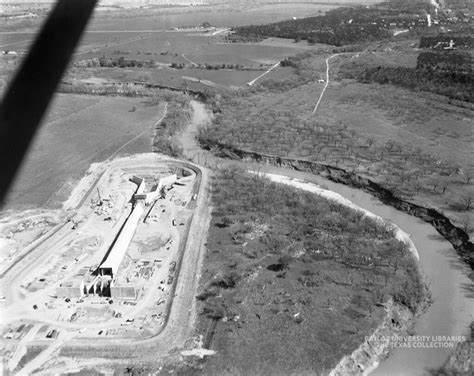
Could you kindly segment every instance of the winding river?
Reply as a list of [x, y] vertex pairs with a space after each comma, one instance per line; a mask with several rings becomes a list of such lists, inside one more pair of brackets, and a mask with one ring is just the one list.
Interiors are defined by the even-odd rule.
[[[409, 233], [419, 253], [419, 260], [421, 269], [430, 287], [433, 303], [424, 314], [416, 319], [414, 330], [414, 335], [421, 336], [467, 336], [469, 325], [473, 321], [474, 305], [474, 297], [470, 290], [472, 283], [468, 277], [471, 270], [467, 265], [460, 261], [452, 245], [437, 233], [435, 229], [430, 225], [417, 218], [397, 210], [382, 203], [368, 193], [329, 181], [321, 177], [306, 173], [270, 167], [262, 169], [318, 184], [340, 194], [357, 205], [396, 224], [404, 231]], [[444, 364], [453, 348], [437, 348], [420, 347], [416, 348], [396, 348], [390, 354], [370, 375], [423, 375], [430, 369], [438, 368]], [[422, 346], [429, 346], [429, 341], [424, 341]]]
[[[242, 162], [242, 167], [251, 170], [288, 176], [316, 184], [340, 194], [357, 205], [395, 224], [409, 234], [418, 251], [420, 267], [429, 285], [433, 300], [432, 304], [427, 311], [416, 319], [413, 334], [421, 336], [468, 336], [469, 326], [474, 319], [474, 295], [472, 291], [472, 283], [468, 276], [471, 272], [470, 268], [460, 260], [452, 245], [441, 236], [432, 226], [417, 218], [382, 203], [371, 195], [363, 191], [333, 182], [313, 174], [266, 165]], [[428, 370], [441, 367], [447, 360], [453, 348], [433, 348], [420, 347], [408, 349], [400, 348], [393, 349], [387, 359], [381, 362], [371, 375], [375, 376], [396, 375], [425, 375]], [[209, 121], [209, 115], [202, 103], [192, 101], [194, 113], [191, 125], [184, 133], [184, 153], [192, 159], [213, 166], [231, 164], [236, 162], [218, 158], [196, 145], [194, 138], [199, 127]]]

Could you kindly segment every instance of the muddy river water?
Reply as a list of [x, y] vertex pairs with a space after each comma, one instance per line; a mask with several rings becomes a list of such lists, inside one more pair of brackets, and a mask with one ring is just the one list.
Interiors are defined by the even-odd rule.
[[432, 226], [415, 217], [404, 213], [382, 203], [368, 193], [326, 180], [320, 177], [310, 174], [269, 167], [262, 170], [302, 179], [322, 185], [343, 196], [359, 206], [398, 225], [401, 229], [409, 234], [418, 251], [421, 270], [425, 276], [432, 294], [433, 302], [426, 312], [416, 319], [413, 335], [428, 337], [405, 344], [401, 341], [394, 341], [390, 356], [382, 362], [370, 375], [425, 375], [429, 369], [438, 368], [444, 364], [458, 342], [445, 340], [437, 336], [463, 336], [467, 337], [469, 325], [473, 319], [474, 307], [474, 298], [472, 292], [472, 283], [468, 277], [470, 270], [468, 266], [461, 262], [451, 244], [438, 234]]
[[[438, 336], [468, 336], [469, 326], [474, 318], [474, 302], [473, 285], [468, 276], [471, 272], [470, 268], [460, 260], [452, 245], [447, 241], [430, 225], [420, 219], [400, 211], [382, 203], [370, 194], [363, 191], [333, 182], [313, 174], [254, 163], [241, 163], [242, 167], [250, 170], [287, 176], [318, 184], [343, 196], [357, 205], [397, 225], [405, 232], [409, 234], [418, 252], [421, 271], [424, 275], [431, 291], [433, 302], [426, 312], [416, 319], [413, 335], [430, 337], [418, 342], [409, 348], [396, 347], [392, 350], [389, 357], [381, 363], [371, 374], [376, 376], [395, 375], [425, 375], [428, 370], [441, 367], [446, 361], [457, 343], [455, 342], [444, 348], [446, 340], [436, 341]], [[195, 141], [198, 126], [209, 121], [203, 105], [193, 101], [194, 113], [192, 124], [186, 132], [189, 139], [185, 144], [185, 154], [203, 161], [222, 165], [236, 163], [232, 161], [217, 158], [207, 151], [198, 148]]]
[[[470, 268], [460, 260], [452, 245], [447, 241], [430, 225], [421, 220], [382, 203], [369, 193], [330, 181], [314, 174], [255, 163], [239, 163], [242, 167], [248, 170], [282, 175], [303, 180], [320, 185], [343, 196], [363, 209], [367, 210], [395, 224], [409, 234], [418, 252], [420, 267], [430, 288], [433, 302], [426, 312], [416, 319], [413, 335], [430, 337], [414, 344], [411, 348], [394, 347], [387, 359], [381, 362], [371, 375], [381, 376], [390, 375], [425, 375], [429, 369], [438, 368], [444, 364], [457, 343], [455, 342], [445, 347], [445, 341], [433, 341], [433, 337], [444, 336], [468, 336], [469, 326], [474, 318], [474, 301], [473, 286], [468, 276], [471, 272]], [[211, 165], [222, 166], [236, 162], [217, 158], [209, 152], [199, 148], [195, 139], [198, 127], [209, 122], [209, 115], [201, 103], [193, 101], [194, 114], [190, 127], [186, 130], [184, 140], [184, 154], [191, 158], [201, 162], [205, 161]]]

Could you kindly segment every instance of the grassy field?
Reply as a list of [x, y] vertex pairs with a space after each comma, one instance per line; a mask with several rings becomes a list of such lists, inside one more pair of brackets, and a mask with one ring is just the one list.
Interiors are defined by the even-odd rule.
[[[127, 40], [141, 36], [151, 36], [146, 30], [168, 30], [173, 27], [190, 26], [197, 26], [209, 21], [213, 26], [229, 27], [248, 24], [254, 24], [278, 21], [294, 17], [301, 17], [319, 14], [339, 5], [319, 4], [298, 4], [283, 3], [281, 4], [268, 4], [252, 6], [232, 4], [231, 6], [197, 7], [179, 7], [147, 9], [97, 11], [88, 27], [88, 31], [95, 32], [83, 35], [81, 51], [113, 44], [126, 42]], [[42, 21], [41, 17], [36, 19], [18, 20], [5, 20], [0, 26], [0, 31], [37, 31]], [[17, 43], [16, 48], [25, 48], [21, 43], [26, 40], [31, 41], [35, 34], [0, 34], [0, 46], [12, 43]], [[174, 38], [170, 36], [170, 42], [177, 42]], [[167, 38], [163, 38], [155, 42], [160, 43]], [[95, 33], [98, 31], [106, 31], [103, 33]]]
[[[422, 298], [423, 290], [414, 259], [403, 244], [393, 239], [393, 234], [389, 228], [381, 226], [353, 211], [314, 195], [274, 183], [238, 170], [231, 169], [219, 172], [214, 184], [213, 199], [214, 210], [200, 291], [200, 315], [198, 333], [207, 336], [207, 346], [218, 352], [204, 363], [203, 375], [215, 375], [320, 374], [331, 369], [343, 355], [351, 353], [380, 322], [385, 313], [380, 305], [390, 297], [414, 310]], [[210, 334], [209, 324], [214, 321], [214, 335]]]
[[403, 42], [389, 43], [381, 48], [374, 46], [369, 49], [369, 53], [361, 53], [352, 58], [341, 61], [341, 63], [338, 67], [338, 71], [352, 71], [361, 68], [370, 68], [382, 66], [385, 67], [400, 67], [415, 68], [417, 63], [417, 59], [419, 52], [412, 47], [418, 46], [419, 42], [418, 40], [408, 40]]
[[[202, 137], [247, 150], [254, 150], [262, 153], [308, 159], [342, 167], [373, 179], [403, 197], [407, 197], [425, 205], [437, 207], [448, 214], [460, 226], [472, 231], [474, 189], [472, 178], [474, 167], [472, 121], [474, 108], [466, 102], [454, 106], [448, 98], [428, 93], [416, 92], [388, 85], [362, 84], [349, 80], [334, 80], [339, 63], [348, 64], [357, 59], [342, 55], [332, 60], [331, 83], [316, 114], [311, 113], [325, 83], [317, 83], [316, 78], [325, 76], [325, 54], [314, 54], [307, 59], [309, 64], [297, 74], [301, 82], [280, 77], [275, 79], [283, 82], [278, 85], [267, 85], [262, 81], [265, 88], [237, 96], [232, 94], [222, 95], [211, 104], [217, 114], [214, 124]], [[398, 57], [402, 64], [410, 64], [410, 56]], [[285, 90], [272, 90], [286, 85], [290, 87]], [[388, 53], [384, 57], [396, 62]], [[375, 55], [371, 53], [366, 59], [373, 59]], [[311, 76], [306, 81], [305, 74]]]
[[[30, 207], [56, 207], [62, 200], [66, 199], [75, 181], [83, 176], [91, 163], [105, 160], [116, 153], [125, 154], [151, 151], [153, 132], [153, 126], [163, 113], [163, 106], [150, 106], [141, 98], [108, 97], [58, 94], [53, 102], [40, 130], [36, 137], [23, 165], [6, 200], [6, 209], [20, 209]], [[135, 140], [122, 149], [120, 148], [133, 139]]]
[[15, 57], [0, 56], [0, 98], [2, 97], [3, 93], [6, 88], [8, 83], [13, 76], [14, 73], [18, 66], [20, 60]]
[[121, 30], [126, 29], [130, 30], [139, 29], [168, 29], [172, 27], [199, 25], [206, 21], [216, 26], [224, 26], [228, 27], [251, 24], [257, 24], [287, 19], [293, 17], [301, 17], [317, 14], [332, 9], [338, 5], [322, 4], [293, 4], [289, 3], [275, 4], [268, 4], [249, 6], [248, 3], [241, 6], [233, 2], [227, 5], [219, 6], [185, 7], [165, 9], [123, 10], [119, 12], [110, 12], [102, 14], [93, 21], [89, 28], [93, 30]]
[[102, 33], [86, 34], [76, 55], [76, 60], [105, 56], [123, 56], [127, 59], [152, 60], [163, 63], [182, 62], [181, 53], [198, 63], [229, 63], [247, 65], [273, 62], [295, 52], [299, 48], [303, 49], [306, 45], [302, 43], [291, 46], [286, 46], [280, 43], [230, 44], [222, 43], [222, 36], [204, 36], [199, 32], [170, 32], [148, 33], [133, 33], [124, 34]]
[[[237, 70], [208, 72], [204, 70], [190, 71], [161, 70], [164, 66], [172, 64], [185, 64], [189, 69], [195, 64], [230, 64], [259, 69], [294, 54], [311, 48], [305, 42], [299, 43], [273, 38], [260, 43], [238, 44], [232, 45], [223, 43], [223, 35], [206, 35], [202, 32], [172, 32], [169, 28], [190, 25], [200, 25], [205, 21], [217, 26], [232, 26], [246, 22], [256, 23], [301, 16], [324, 11], [333, 6], [304, 4], [280, 4], [276, 5], [265, 5], [242, 9], [238, 7], [230, 12], [227, 8], [219, 8], [209, 13], [197, 8], [190, 13], [190, 9], [156, 9], [145, 12], [136, 9], [133, 17], [120, 11], [116, 12], [100, 12], [96, 14], [75, 53], [73, 61], [78, 62], [105, 57], [115, 59], [135, 60], [154, 63], [157, 69], [132, 69], [120, 74], [128, 81], [142, 78], [149, 79], [152, 83], [201, 90], [215, 86], [229, 87], [242, 85], [257, 77], [259, 73]], [[20, 52], [27, 51], [35, 34], [18, 32], [14, 34], [0, 34], [0, 45], [2, 49]], [[0, 78], [2, 87], [13, 72], [14, 58], [11, 63], [2, 63], [2, 74]], [[108, 77], [110, 72], [105, 70], [104, 76]], [[86, 76], [97, 74], [86, 72]]]
[[[129, 30], [166, 29], [188, 25], [199, 25], [207, 21], [218, 26], [235, 26], [266, 23], [284, 20], [293, 17], [305, 17], [320, 14], [341, 5], [366, 4], [373, 4], [379, 0], [345, 0], [336, 4], [303, 2], [292, 3], [285, 1], [260, 1], [256, 2], [240, 1], [229, 1], [225, 3], [221, 1], [216, 4], [195, 7], [185, 6], [148, 6], [141, 9], [137, 8], [133, 9], [127, 8], [122, 9], [98, 7], [89, 26], [90, 30]], [[40, 5], [28, 1], [27, 7], [40, 17], [26, 19], [6, 20], [0, 24], [0, 31], [15, 31], [27, 29], [33, 31], [37, 30], [52, 4]]]
[[160, 85], [165, 85], [183, 89], [186, 87], [193, 90], [203, 90], [210, 87], [228, 88], [234, 86], [240, 86], [244, 85], [262, 73], [262, 70], [230, 70], [226, 69], [222, 70], [191, 69], [187, 68], [183, 69], [176, 69], [164, 67], [159, 69], [149, 68], [142, 68], [138, 69], [132, 68], [75, 68], [67, 78], [82, 81], [90, 81], [91, 78], [99, 78], [114, 82], [143, 82]]

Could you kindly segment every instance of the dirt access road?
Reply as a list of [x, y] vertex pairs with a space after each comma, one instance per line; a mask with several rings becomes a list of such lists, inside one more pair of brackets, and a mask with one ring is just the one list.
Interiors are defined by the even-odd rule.
[[191, 220], [188, 235], [184, 243], [183, 258], [177, 281], [174, 298], [169, 314], [169, 318], [165, 328], [156, 336], [146, 339], [135, 339], [121, 340], [105, 339], [95, 340], [93, 344], [88, 341], [77, 339], [64, 345], [66, 352], [72, 356], [76, 353], [82, 357], [101, 357], [114, 358], [114, 361], [129, 364], [136, 362], [140, 364], [146, 361], [157, 361], [177, 348], [182, 348], [189, 337], [195, 320], [195, 299], [205, 247], [210, 220], [209, 170], [203, 168], [192, 166], [201, 172], [200, 177], [201, 181], [197, 188], [194, 214]]
[[332, 59], [340, 55], [341, 54], [336, 54], [332, 55], [326, 59], [326, 80], [325, 85], [315, 106], [312, 113], [314, 115], [316, 112], [322, 100], [326, 90], [329, 85], [329, 68], [330, 70], [329, 61]]
[[[210, 207], [208, 171], [191, 164], [163, 157], [161, 159], [175, 165], [185, 166], [193, 170], [196, 174], [196, 183], [193, 194], [195, 198], [194, 203], [190, 204], [194, 211], [187, 227], [184, 238], [179, 243], [180, 251], [182, 255], [181, 267], [176, 271], [176, 283], [167, 323], [163, 330], [153, 337], [142, 339], [126, 339], [96, 338], [92, 341], [86, 336], [76, 336], [77, 331], [82, 326], [78, 324], [67, 326], [42, 318], [35, 318], [35, 311], [24, 317], [31, 322], [39, 321], [57, 327], [67, 329], [58, 341], [38, 340], [31, 339], [29, 345], [46, 346], [46, 350], [42, 352], [49, 356], [37, 356], [23, 368], [30, 373], [36, 372], [44, 366], [45, 372], [53, 369], [57, 372], [68, 372], [68, 366], [71, 354], [75, 359], [73, 368], [81, 367], [90, 363], [90, 359], [101, 357], [113, 358], [115, 363], [123, 362], [130, 364], [132, 359], [136, 359], [138, 364], [148, 361], [157, 361], [157, 354], [164, 356], [174, 349], [183, 347], [185, 342], [190, 336], [195, 318], [195, 301], [207, 232], [210, 220]], [[19, 268], [24, 271], [36, 267], [29, 258], [9, 271], [14, 272]], [[132, 168], [140, 162], [135, 157], [131, 157], [129, 163]], [[59, 356], [51, 356], [63, 350], [68, 354], [67, 358]], [[55, 234], [60, 242], [64, 244], [64, 234]], [[18, 274], [11, 275], [7, 274], [6, 278], [15, 279]], [[149, 162], [154, 162], [157, 157], [153, 154]], [[20, 303], [18, 309], [24, 314], [23, 307]], [[85, 323], [83, 327], [87, 333], [89, 328]], [[92, 328], [98, 325], [88, 325]], [[66, 233], [72, 230], [65, 229]]]
[[[111, 363], [133, 365], [141, 365], [147, 362], [152, 362], [156, 365], [175, 349], [183, 348], [186, 342], [190, 337], [196, 317], [196, 297], [207, 236], [211, 216], [210, 195], [210, 171], [202, 165], [215, 168], [223, 165], [221, 160], [199, 147], [197, 140], [199, 129], [207, 125], [212, 119], [212, 115], [201, 102], [192, 101], [193, 114], [191, 122], [180, 138], [183, 148], [183, 155], [189, 159], [198, 163], [199, 167], [194, 165], [201, 172], [200, 177], [201, 181], [198, 188], [195, 209], [186, 242], [173, 300], [165, 328], [157, 336], [150, 338], [124, 341], [115, 339], [95, 339], [93, 343], [77, 338], [68, 340], [60, 344], [64, 354], [68, 357], [59, 358], [46, 364], [48, 370], [54, 370], [55, 374], [94, 365]], [[226, 160], [225, 164], [233, 162]], [[71, 363], [71, 357], [76, 358]]]
[[262, 78], [266, 75], [268, 74], [280, 65], [281, 61], [278, 61], [266, 71], [254, 79], [247, 83], [248, 86], [253, 86], [258, 80]]
[[[312, 113], [312, 115], [316, 114], [317, 111], [326, 91], [329, 85], [330, 79], [329, 73], [330, 71], [330, 60], [331, 60], [339, 56], [350, 55], [356, 56], [357, 57], [358, 55], [368, 53], [367, 49], [363, 51], [356, 54], [352, 52], [342, 53], [337, 53], [330, 56], [326, 59], [326, 80], [325, 85], [322, 90], [317, 102], [316, 103]], [[380, 55], [376, 55], [388, 61], [392, 64], [394, 63], [392, 62], [391, 62], [385, 58]]]

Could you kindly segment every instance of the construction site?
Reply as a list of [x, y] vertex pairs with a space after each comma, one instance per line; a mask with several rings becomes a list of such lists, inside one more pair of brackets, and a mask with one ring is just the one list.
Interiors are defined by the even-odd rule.
[[[32, 242], [37, 246], [22, 250], [25, 243], [17, 221], [0, 223], [0, 236], [14, 256], [2, 270], [2, 325], [3, 359], [8, 359], [3, 368], [13, 373], [20, 369], [19, 363], [25, 354], [27, 344], [44, 341], [59, 340], [71, 335], [87, 340], [92, 338], [141, 339], [156, 335], [165, 327], [175, 293], [176, 285], [193, 218], [201, 180], [200, 170], [193, 165], [171, 160], [158, 160], [153, 155], [146, 155], [124, 158], [95, 166], [74, 190], [61, 213], [55, 215], [56, 222], [45, 229], [44, 222], [39, 221], [42, 227], [41, 235]], [[23, 225], [25, 236], [31, 241], [31, 228]]]

